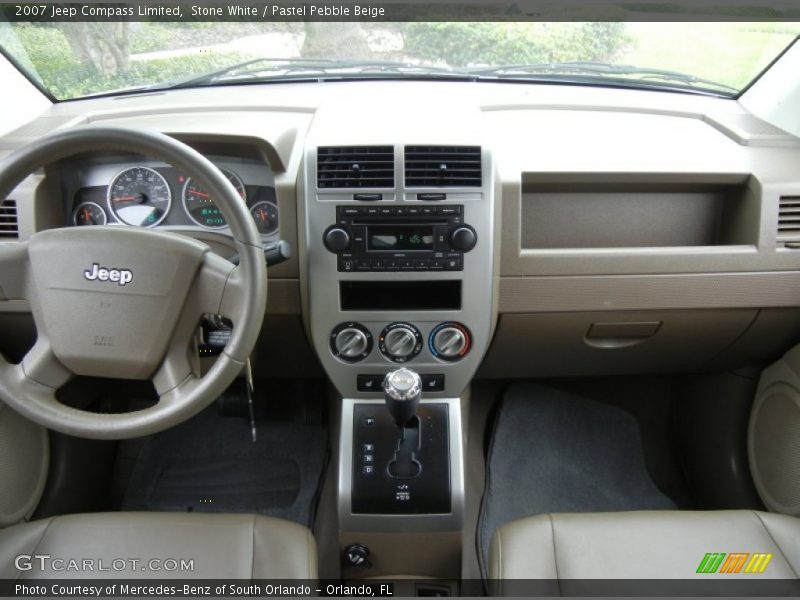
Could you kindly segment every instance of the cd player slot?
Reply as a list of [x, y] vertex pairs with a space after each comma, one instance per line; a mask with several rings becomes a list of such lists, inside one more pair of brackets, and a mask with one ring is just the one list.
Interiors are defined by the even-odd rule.
[[353, 225], [372, 225], [385, 223], [389, 223], [407, 225], [423, 224], [428, 225], [433, 225], [437, 224], [446, 225], [450, 222], [444, 219], [419, 217], [409, 218], [394, 218], [389, 221], [380, 217], [374, 217], [372, 218], [363, 218], [353, 219], [349, 222]]

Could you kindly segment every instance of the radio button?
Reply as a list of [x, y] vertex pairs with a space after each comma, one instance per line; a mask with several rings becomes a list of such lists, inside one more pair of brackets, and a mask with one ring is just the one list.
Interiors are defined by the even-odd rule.
[[430, 261], [430, 269], [433, 270], [444, 270], [444, 261], [440, 259], [435, 259]]
[[421, 214], [421, 212], [420, 208], [416, 207], [408, 207], [407, 210], [406, 214], [412, 216], [410, 215], [416, 216], [420, 214]]
[[437, 214], [445, 216], [460, 215], [462, 207], [459, 205], [455, 205], [451, 206], [439, 206], [438, 209]]
[[449, 271], [459, 271], [463, 270], [463, 262], [461, 257], [456, 258], [446, 258], [444, 261], [444, 270]]
[[418, 259], [414, 261], [414, 266], [416, 270], [428, 270], [429, 266], [429, 261], [426, 259]]
[[390, 207], [383, 207], [379, 208], [379, 214], [382, 216], [389, 216], [393, 214], [393, 209]]
[[371, 207], [366, 209], [366, 215], [369, 216], [377, 216], [379, 213], [379, 209], [376, 207]]
[[371, 261], [371, 264], [372, 270], [377, 271], [382, 271], [386, 269], [385, 265], [385, 261], [381, 259], [375, 259]]
[[433, 207], [422, 207], [421, 210], [421, 214], [427, 216], [433, 215], [436, 214], [435, 208]]
[[363, 209], [359, 207], [339, 207], [339, 214], [342, 216], [359, 216], [363, 214]]
[[405, 207], [394, 207], [393, 210], [393, 214], [396, 215], [400, 216], [404, 216], [407, 214], [406, 209]]
[[402, 270], [413, 270], [414, 268], [414, 260], [404, 259], [400, 261], [400, 265]]
[[385, 265], [387, 270], [390, 271], [396, 271], [400, 269], [400, 262], [394, 259], [390, 259], [385, 261]]
[[356, 261], [356, 270], [359, 271], [370, 271], [371, 269], [370, 261], [366, 259], [361, 259]]

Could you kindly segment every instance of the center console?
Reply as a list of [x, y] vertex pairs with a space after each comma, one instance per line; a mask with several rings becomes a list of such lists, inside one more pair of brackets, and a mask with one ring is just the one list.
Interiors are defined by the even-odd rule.
[[[302, 262], [304, 312], [315, 352], [343, 400], [339, 450], [338, 505], [340, 540], [350, 568], [372, 561], [373, 572], [345, 572], [345, 576], [380, 575], [381, 548], [391, 553], [400, 536], [428, 535], [440, 531], [438, 556], [452, 556], [456, 565], [464, 510], [464, 490], [462, 398], [489, 344], [494, 324], [496, 288], [495, 257], [495, 208], [491, 155], [484, 147], [468, 145], [441, 146], [397, 145], [334, 146], [318, 143], [307, 146], [301, 212], [306, 260]], [[412, 419], [400, 426], [386, 387], [391, 379], [418, 381], [420, 396]], [[410, 575], [457, 576], [453, 569], [426, 563], [421, 553], [405, 569]], [[367, 559], [352, 548], [365, 547], [368, 539], [372, 557]]]

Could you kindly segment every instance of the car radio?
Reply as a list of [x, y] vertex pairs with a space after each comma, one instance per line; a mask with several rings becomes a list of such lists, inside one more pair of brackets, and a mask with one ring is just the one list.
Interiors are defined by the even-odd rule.
[[323, 243], [328, 250], [338, 255], [338, 272], [370, 271], [463, 271], [463, 254], [473, 249], [477, 243], [477, 235], [474, 228], [463, 222], [463, 205], [438, 205], [434, 206], [337, 206], [337, 223], [327, 228], [323, 235]]

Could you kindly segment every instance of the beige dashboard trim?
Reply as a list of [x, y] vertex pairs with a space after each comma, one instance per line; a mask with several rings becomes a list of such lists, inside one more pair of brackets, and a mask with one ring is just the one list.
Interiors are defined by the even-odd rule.
[[[512, 277], [501, 277], [499, 287], [499, 313], [642, 310], [687, 309], [760, 308], [800, 306], [800, 271], [661, 275], [644, 275]], [[296, 279], [282, 279], [270, 278], [267, 314], [301, 314], [300, 280]], [[20, 313], [31, 312], [26, 300], [0, 300], [0, 313]]]
[[768, 272], [661, 275], [628, 275], [561, 277], [501, 277], [499, 313], [592, 311], [641, 310], [756, 307], [760, 308], [800, 306], [800, 271]]

